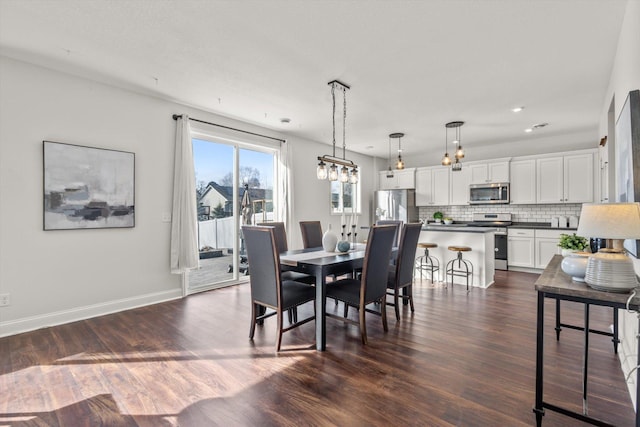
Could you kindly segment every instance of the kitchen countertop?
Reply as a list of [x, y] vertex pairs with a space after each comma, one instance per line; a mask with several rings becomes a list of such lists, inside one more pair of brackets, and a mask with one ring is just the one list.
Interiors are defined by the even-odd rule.
[[551, 227], [550, 223], [540, 222], [513, 222], [509, 228], [530, 229], [542, 229], [559, 230], [576, 231], [578, 228], [566, 227]]
[[[490, 228], [488, 229], [493, 230], [495, 229], [491, 227], [479, 227], [467, 226], [467, 222], [459, 221], [449, 225], [443, 224], [438, 224], [431, 222], [423, 226], [422, 230], [451, 231], [483, 232], [482, 229]], [[550, 222], [514, 222], [506, 228], [529, 229], [546, 229], [553, 230], [576, 231], [578, 228], [566, 227], [551, 227]]]
[[496, 228], [492, 227], [481, 227], [467, 226], [464, 224], [454, 224], [446, 225], [448, 224], [433, 224], [423, 225], [422, 230], [425, 231], [455, 232], [478, 233], [482, 233], [495, 232]]

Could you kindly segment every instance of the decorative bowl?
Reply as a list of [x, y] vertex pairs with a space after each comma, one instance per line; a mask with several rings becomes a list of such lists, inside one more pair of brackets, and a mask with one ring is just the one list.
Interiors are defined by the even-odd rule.
[[453, 223], [453, 220], [451, 219], [444, 219], [444, 224], [449, 225]]
[[349, 251], [351, 246], [350, 243], [350, 242], [343, 240], [337, 243], [336, 249], [340, 252], [345, 253]]

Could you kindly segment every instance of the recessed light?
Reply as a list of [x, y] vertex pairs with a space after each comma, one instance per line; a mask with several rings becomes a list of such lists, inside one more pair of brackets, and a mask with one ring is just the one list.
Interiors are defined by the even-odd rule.
[[365, 149], [369, 150], [374, 148], [374, 146], [370, 145], [368, 146], [366, 146]]
[[532, 127], [533, 129], [537, 129], [542, 128], [548, 126], [548, 123], [544, 122], [546, 123], [541, 123], [533, 125]]
[[281, 118], [280, 121], [281, 123], [286, 124], [290, 123], [291, 121], [291, 119], [289, 118]]
[[524, 106], [520, 106], [518, 107], [513, 107], [511, 111], [515, 113], [521, 112], [525, 107]]
[[530, 133], [534, 130], [532, 128], [528, 128], [523, 131], [529, 133]]

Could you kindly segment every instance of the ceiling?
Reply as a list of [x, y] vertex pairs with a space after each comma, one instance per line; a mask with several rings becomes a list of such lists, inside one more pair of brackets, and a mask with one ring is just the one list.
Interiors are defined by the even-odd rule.
[[[390, 132], [405, 132], [402, 142], [405, 158], [445, 146], [445, 122], [463, 120], [462, 142], [467, 151], [491, 144], [530, 143], [537, 139], [591, 131], [595, 140], [626, 4], [625, 0], [393, 0], [271, 0], [267, 1], [197, 0], [0, 0], [0, 54], [168, 99], [289, 134], [321, 142], [331, 143], [331, 92], [327, 83], [335, 78], [351, 86], [347, 94], [347, 149], [370, 155], [387, 157]], [[526, 135], [524, 129], [541, 122], [550, 124]], [[338, 122], [342, 115], [341, 100], [338, 96]], [[516, 106], [526, 107], [521, 113], [510, 112]], [[338, 127], [338, 145], [342, 145], [341, 131]], [[281, 118], [290, 118], [290, 124], [281, 123]]]

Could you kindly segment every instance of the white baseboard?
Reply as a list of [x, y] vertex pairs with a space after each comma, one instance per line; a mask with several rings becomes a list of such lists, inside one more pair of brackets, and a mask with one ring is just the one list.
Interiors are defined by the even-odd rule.
[[10, 321], [0, 322], [0, 337], [8, 336], [43, 328], [72, 322], [140, 307], [176, 299], [183, 297], [181, 289], [174, 289], [172, 290], [148, 294], [81, 307], [44, 314]]

